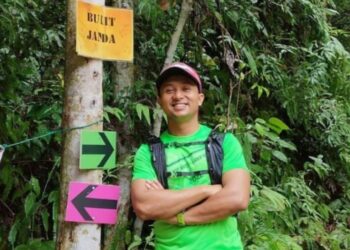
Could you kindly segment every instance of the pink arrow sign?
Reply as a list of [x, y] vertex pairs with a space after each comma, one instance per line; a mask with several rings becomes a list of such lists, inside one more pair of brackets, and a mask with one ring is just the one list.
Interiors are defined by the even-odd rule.
[[117, 219], [117, 208], [118, 200], [120, 196], [120, 190], [119, 186], [113, 185], [98, 185], [85, 183], [75, 182], [70, 182], [69, 187], [68, 197], [66, 211], [65, 221], [78, 222], [100, 224], [115, 224]]

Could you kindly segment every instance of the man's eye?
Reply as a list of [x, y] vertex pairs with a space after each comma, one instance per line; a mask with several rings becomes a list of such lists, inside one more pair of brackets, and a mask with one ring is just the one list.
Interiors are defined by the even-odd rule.
[[163, 91], [165, 91], [165, 93], [172, 93], [174, 90], [171, 88], [167, 88]]

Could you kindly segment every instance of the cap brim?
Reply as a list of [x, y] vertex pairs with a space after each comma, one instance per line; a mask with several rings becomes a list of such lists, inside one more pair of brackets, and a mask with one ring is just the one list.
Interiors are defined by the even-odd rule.
[[200, 83], [189, 73], [183, 69], [174, 67], [168, 69], [163, 72], [162, 73], [156, 80], [156, 85], [159, 90], [160, 85], [168, 78], [175, 75], [182, 75], [187, 77], [194, 81], [200, 89]]

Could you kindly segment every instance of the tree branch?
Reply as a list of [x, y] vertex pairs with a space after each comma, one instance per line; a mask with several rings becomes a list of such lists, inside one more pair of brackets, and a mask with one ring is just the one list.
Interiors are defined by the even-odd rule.
[[[163, 69], [167, 66], [172, 63], [177, 46], [185, 24], [188, 17], [192, 10], [193, 2], [192, 0], [183, 0], [182, 2], [180, 15], [174, 33], [172, 34], [170, 43], [167, 51], [167, 55], [163, 66]], [[162, 118], [162, 113], [160, 112], [155, 115], [155, 119], [153, 127], [153, 135], [159, 137], [161, 128]], [[158, 104], [157, 105], [158, 110], [160, 108]]]

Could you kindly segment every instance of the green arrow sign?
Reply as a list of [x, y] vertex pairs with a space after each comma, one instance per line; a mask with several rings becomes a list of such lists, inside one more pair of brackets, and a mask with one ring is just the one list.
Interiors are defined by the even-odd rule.
[[116, 163], [116, 132], [100, 132], [86, 131], [82, 131], [80, 139], [80, 169], [110, 169], [115, 167]]

